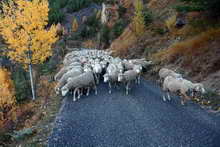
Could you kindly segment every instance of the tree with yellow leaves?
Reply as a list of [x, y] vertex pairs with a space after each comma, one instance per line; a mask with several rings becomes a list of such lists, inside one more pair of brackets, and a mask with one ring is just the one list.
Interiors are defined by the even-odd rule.
[[145, 33], [145, 23], [144, 19], [143, 10], [144, 9], [142, 0], [136, 0], [134, 5], [135, 7], [135, 14], [132, 21], [132, 26], [134, 33], [135, 31], [136, 36], [140, 36], [143, 35], [144, 31]]
[[5, 108], [10, 107], [14, 105], [16, 101], [15, 96], [15, 91], [13, 83], [10, 77], [10, 74], [6, 69], [0, 68], [0, 92], [1, 90], [0, 95], [0, 109], [7, 109]]
[[3, 37], [5, 41], [8, 45], [7, 54], [11, 60], [15, 61], [25, 66], [29, 65], [29, 70], [32, 88], [33, 99], [35, 99], [35, 95], [33, 83], [32, 70], [32, 64], [40, 64], [44, 62], [48, 57], [52, 55], [52, 51], [51, 47], [53, 43], [57, 40], [56, 33], [57, 28], [53, 24], [50, 28], [46, 28], [48, 21], [48, 13], [49, 9], [47, 0], [34, 0], [30, 1], [26, 0], [10, 0], [6, 3], [2, 3], [2, 15], [0, 19], [0, 33]]
[[77, 19], [75, 17], [73, 20], [72, 27], [72, 31], [75, 32], [77, 31], [79, 26], [78, 25]]

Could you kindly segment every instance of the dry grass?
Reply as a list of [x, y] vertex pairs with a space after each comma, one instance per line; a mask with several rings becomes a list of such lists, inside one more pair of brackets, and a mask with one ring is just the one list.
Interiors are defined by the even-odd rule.
[[196, 36], [191, 39], [173, 44], [168, 49], [162, 50], [157, 53], [153, 55], [154, 59], [158, 61], [172, 61], [176, 59], [181, 56], [184, 56], [188, 58], [188, 59], [191, 58], [197, 54], [206, 52], [206, 49], [202, 48], [210, 41], [213, 40], [216, 38], [220, 37], [220, 29], [211, 29], [207, 31], [200, 34]]
[[170, 32], [173, 28], [174, 29], [177, 17], [178, 16], [174, 15], [170, 17], [165, 21], [165, 25]]
[[120, 37], [113, 41], [113, 42], [110, 47], [114, 54], [115, 55], [122, 56], [126, 56], [128, 52], [129, 47], [131, 47], [137, 40], [135, 33], [131, 31], [130, 27], [127, 27]]
[[97, 48], [98, 46], [97, 42], [96, 42], [93, 40], [88, 40], [84, 42], [83, 41], [82, 46], [85, 48]]

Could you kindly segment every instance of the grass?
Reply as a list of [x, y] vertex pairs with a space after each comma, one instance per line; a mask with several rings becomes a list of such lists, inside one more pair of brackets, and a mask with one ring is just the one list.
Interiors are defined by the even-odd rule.
[[208, 50], [203, 48], [203, 46], [204, 46], [211, 41], [219, 37], [220, 37], [220, 28], [217, 29], [211, 29], [196, 36], [190, 39], [183, 41], [175, 43], [172, 45], [167, 49], [162, 50], [153, 55], [153, 58], [157, 61], [173, 61], [179, 57], [183, 56], [188, 58], [188, 59], [193, 57], [194, 56], [199, 53], [204, 53]]

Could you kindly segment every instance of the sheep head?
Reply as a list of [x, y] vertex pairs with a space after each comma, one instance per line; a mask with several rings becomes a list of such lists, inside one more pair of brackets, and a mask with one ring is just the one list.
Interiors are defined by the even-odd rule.
[[118, 76], [118, 82], [122, 82], [124, 79], [124, 74], [123, 73], [119, 73]]
[[133, 69], [138, 73], [138, 74], [142, 72], [143, 69], [141, 65], [135, 65]]
[[104, 77], [104, 81], [105, 83], [109, 81], [110, 79], [109, 73], [108, 75], [107, 73], [102, 77]]
[[197, 92], [201, 92], [199, 93], [205, 94], [206, 91], [205, 90], [204, 85], [200, 83], [196, 83], [195, 85], [194, 83], [194, 90]]
[[61, 88], [61, 90], [62, 96], [66, 96], [66, 95], [69, 91], [69, 89], [65, 86]]

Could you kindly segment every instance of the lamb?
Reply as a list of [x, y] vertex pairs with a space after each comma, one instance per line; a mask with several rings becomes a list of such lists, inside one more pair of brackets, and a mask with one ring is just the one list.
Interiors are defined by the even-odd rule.
[[82, 88], [87, 88], [87, 95], [89, 95], [90, 86], [91, 88], [92, 86], [95, 90], [95, 94], [97, 94], [97, 90], [95, 80], [92, 72], [90, 71], [85, 73], [84, 73], [80, 75], [69, 80], [68, 79], [68, 83], [63, 86], [61, 90], [62, 94], [62, 96], [65, 96], [69, 91], [70, 90], [74, 88], [75, 88], [73, 96], [73, 101], [76, 101], [76, 92], [78, 92], [78, 99], [80, 98], [79, 89]]
[[138, 73], [134, 70], [129, 70], [123, 73], [119, 73], [118, 78], [118, 82], [124, 82], [126, 85], [126, 95], [128, 95], [129, 89], [129, 87], [132, 81], [136, 81], [137, 77], [138, 77]]
[[[193, 94], [194, 91], [196, 91], [204, 93], [205, 91], [205, 90], [202, 84], [198, 83], [192, 83], [192, 82], [185, 79], [181, 79], [170, 76], [167, 76], [164, 81], [163, 86], [163, 90], [167, 92], [168, 101], [169, 100], [171, 100], [169, 93], [170, 92], [180, 92], [181, 96], [182, 96], [181, 100], [181, 104], [184, 105], [186, 101], [192, 99], [189, 97], [191, 96], [195, 96]], [[163, 95], [163, 100], [166, 101], [165, 95], [164, 97]], [[190, 93], [190, 96], [189, 95], [188, 97], [187, 93]]]
[[68, 78], [72, 77], [76, 77], [82, 74], [84, 72], [81, 70], [77, 70], [73, 69], [64, 74], [60, 80], [59, 79], [58, 83], [55, 88], [56, 93], [59, 94], [60, 88], [64, 86], [66, 83]]

